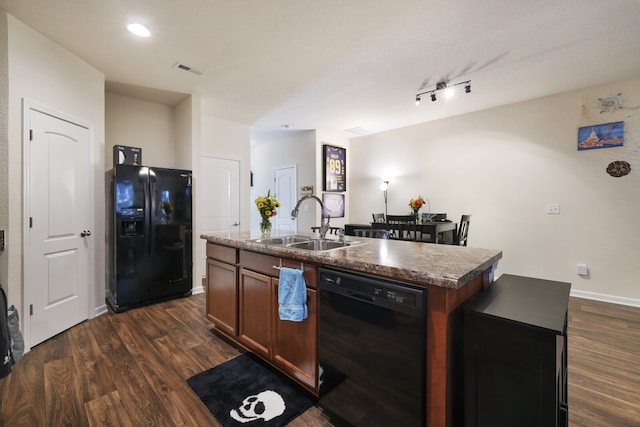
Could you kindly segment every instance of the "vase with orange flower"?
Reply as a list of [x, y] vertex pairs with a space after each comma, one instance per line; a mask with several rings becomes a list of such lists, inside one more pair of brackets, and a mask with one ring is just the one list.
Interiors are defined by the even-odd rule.
[[416, 198], [410, 200], [409, 205], [412, 210], [412, 211], [415, 216], [416, 222], [418, 222], [419, 218], [419, 211], [426, 202], [420, 195]]

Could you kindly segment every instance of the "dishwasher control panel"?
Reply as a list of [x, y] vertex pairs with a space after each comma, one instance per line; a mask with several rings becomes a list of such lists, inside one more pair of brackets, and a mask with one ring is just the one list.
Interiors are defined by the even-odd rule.
[[319, 288], [373, 304], [381, 305], [405, 311], [410, 310], [423, 311], [426, 305], [426, 289], [401, 282], [388, 279], [345, 271], [326, 268], [319, 268]]
[[387, 299], [399, 304], [414, 306], [416, 305], [416, 295], [412, 293], [409, 293], [398, 290], [394, 290], [384, 287], [374, 287], [373, 292], [375, 296]]

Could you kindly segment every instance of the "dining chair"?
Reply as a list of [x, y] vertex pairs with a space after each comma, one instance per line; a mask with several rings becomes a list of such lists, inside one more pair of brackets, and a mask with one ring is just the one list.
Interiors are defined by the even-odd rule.
[[421, 222], [438, 221], [446, 221], [447, 219], [447, 214], [445, 213], [422, 213], [421, 216]]
[[376, 223], [382, 223], [386, 222], [385, 215], [384, 213], [372, 213], [373, 222]]
[[416, 232], [416, 219], [415, 215], [387, 215], [386, 220], [388, 228], [392, 231], [392, 237], [401, 240], [416, 240], [417, 237]]
[[[430, 242], [432, 239], [431, 234], [421, 230], [420, 230], [418, 239], [417, 240]], [[436, 214], [430, 213], [421, 213], [421, 223], [430, 222]]]
[[384, 239], [389, 239], [391, 234], [391, 230], [371, 229], [354, 229], [354, 235], [358, 237], [366, 237]]
[[461, 218], [456, 235], [454, 237], [454, 244], [461, 246], [467, 246], [468, 235], [470, 220], [471, 215], [462, 215]]
[[436, 214], [430, 213], [421, 213], [421, 222], [427, 222], [431, 221]]

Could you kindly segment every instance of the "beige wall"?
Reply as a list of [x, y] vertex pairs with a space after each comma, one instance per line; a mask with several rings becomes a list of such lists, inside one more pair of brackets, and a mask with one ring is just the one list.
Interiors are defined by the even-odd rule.
[[169, 168], [176, 168], [176, 157], [174, 107], [111, 93], [105, 93], [105, 127], [106, 143], [105, 170], [111, 169], [113, 165], [113, 146], [122, 145], [142, 148], [142, 165]]
[[[297, 173], [298, 199], [300, 195], [300, 187], [307, 185], [314, 185], [314, 195], [322, 199], [323, 179], [323, 163], [322, 148], [323, 144], [347, 148], [347, 162], [350, 162], [349, 139], [338, 133], [321, 130], [311, 130], [302, 132], [295, 132], [290, 136], [284, 137], [265, 143], [254, 145], [251, 149], [251, 167], [254, 174], [254, 186], [251, 191], [251, 203], [259, 195], [265, 195], [269, 189], [273, 190], [273, 170], [277, 167], [297, 165]], [[311, 210], [307, 212], [301, 211], [298, 217], [298, 232], [311, 232], [310, 227], [320, 225], [321, 210], [318, 203], [304, 201], [309, 204]], [[348, 221], [349, 211], [349, 191], [345, 193], [345, 218], [331, 218], [330, 225], [342, 228]], [[260, 219], [256, 208], [252, 203], [251, 207], [251, 228], [257, 230]], [[349, 172], [351, 168], [348, 163], [347, 168], [347, 190], [349, 189]], [[284, 215], [289, 215], [288, 211], [280, 213]]]
[[[430, 200], [432, 211], [447, 212], [450, 218], [459, 220], [461, 214], [472, 214], [469, 246], [502, 249], [503, 255], [497, 274], [508, 273], [571, 282], [574, 294], [640, 306], [640, 263], [637, 258], [640, 253], [640, 109], [633, 109], [640, 106], [640, 76], [632, 79], [405, 128], [351, 140], [350, 161], [350, 222], [370, 221], [372, 211], [384, 211], [383, 197], [379, 190], [380, 176], [387, 173], [392, 176], [389, 186], [389, 214], [408, 213], [408, 200], [420, 194]], [[583, 125], [625, 121], [625, 147], [577, 151], [577, 128]], [[627, 108], [611, 113], [598, 111], [598, 98], [621, 92]], [[631, 164], [632, 174], [622, 178], [611, 178], [604, 170], [613, 160], [625, 160]], [[576, 263], [587, 263], [591, 274], [585, 278], [576, 274]], [[545, 209], [547, 203], [560, 203], [560, 215], [547, 215]]]
[[[0, 230], [5, 230], [6, 234], [9, 223], [9, 197], [8, 193], [9, 189], [8, 185], [9, 163], [8, 116], [8, 24], [8, 18], [6, 12], [0, 11]], [[8, 254], [6, 250], [0, 253], [0, 284], [8, 292]]]
[[[207, 197], [207, 189], [216, 183], [204, 182], [199, 178], [200, 156], [205, 156], [238, 161], [240, 165], [240, 230], [248, 230], [249, 214], [250, 183], [249, 179], [250, 169], [250, 131], [248, 125], [217, 118], [202, 112], [199, 116], [200, 120], [200, 127], [194, 129], [200, 134], [194, 140], [200, 140], [199, 146], [194, 147], [194, 156], [197, 156], [198, 163], [194, 167], [194, 175], [195, 183], [194, 192], [196, 203], [200, 199]], [[205, 241], [198, 237], [205, 231], [197, 223], [193, 239], [199, 241], [194, 259], [196, 274], [205, 270], [204, 263], [205, 257]], [[207, 110], [202, 104], [206, 104], [206, 100], [202, 98], [200, 109]], [[200, 217], [199, 209], [196, 205], [196, 217]]]
[[[193, 170], [194, 162], [194, 147], [199, 147], [199, 139], [196, 139], [199, 134], [196, 130], [199, 129], [199, 119], [200, 115], [198, 107], [199, 101], [199, 97], [195, 96], [190, 96], [174, 107], [174, 126], [175, 132], [174, 136], [175, 144], [175, 167], [179, 169], [184, 169]], [[194, 121], [194, 117], [197, 117], [197, 121]]]
[[[353, 167], [358, 167], [352, 161], [351, 153], [349, 149], [350, 145], [349, 139], [340, 133], [323, 130], [316, 130], [316, 151], [317, 155], [316, 160], [316, 192], [321, 195], [324, 181], [323, 176], [324, 161], [322, 147], [325, 144], [338, 147], [342, 147], [346, 149], [347, 171], [346, 183], [347, 191], [339, 194], [345, 194], [345, 218], [335, 218], [330, 220], [330, 225], [343, 228], [345, 224], [350, 222], [349, 219], [351, 215], [350, 207], [351, 189], [350, 174]], [[321, 214], [318, 207], [318, 215]]]
[[[254, 179], [254, 185], [251, 189], [250, 206], [250, 229], [255, 231], [259, 230], [260, 216], [254, 202], [259, 195], [266, 195], [268, 191], [274, 192], [274, 168], [296, 166], [297, 178], [297, 197], [300, 197], [300, 186], [313, 185], [315, 194], [321, 197], [316, 180], [316, 152], [315, 148], [316, 132], [312, 130], [294, 133], [290, 136], [281, 138], [267, 143], [258, 144], [251, 147], [251, 169]], [[310, 227], [319, 224], [320, 210], [315, 208], [319, 204], [309, 201], [310, 211], [306, 212], [300, 211], [297, 221], [298, 231], [311, 232]], [[290, 212], [280, 211], [278, 215], [290, 216]]]
[[23, 211], [23, 195], [25, 191], [23, 184], [23, 99], [33, 102], [72, 118], [91, 124], [91, 149], [93, 177], [93, 238], [94, 257], [91, 270], [93, 274], [90, 293], [94, 297], [91, 307], [98, 311], [104, 308], [104, 210], [104, 75], [97, 70], [11, 16], [8, 16], [8, 73], [9, 77], [8, 132], [9, 137], [8, 164], [8, 207], [9, 215], [7, 248], [10, 303], [16, 305], [24, 314], [23, 299], [23, 219], [26, 215]]

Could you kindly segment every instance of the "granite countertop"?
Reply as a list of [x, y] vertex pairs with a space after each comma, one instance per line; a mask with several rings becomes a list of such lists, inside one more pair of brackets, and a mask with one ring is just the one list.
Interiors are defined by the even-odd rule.
[[[268, 245], [247, 241], [261, 237], [258, 233], [242, 232], [204, 232], [200, 237], [210, 242], [292, 259], [343, 268], [364, 273], [387, 277], [419, 284], [426, 284], [456, 289], [462, 287], [478, 275], [495, 265], [502, 256], [501, 250], [393, 240], [388, 240], [347, 236], [345, 240], [350, 241], [365, 242], [366, 244], [320, 252], [292, 249], [275, 245]], [[295, 234], [318, 238], [319, 236], [303, 233]], [[278, 233], [273, 233], [271, 237], [277, 237]]]

